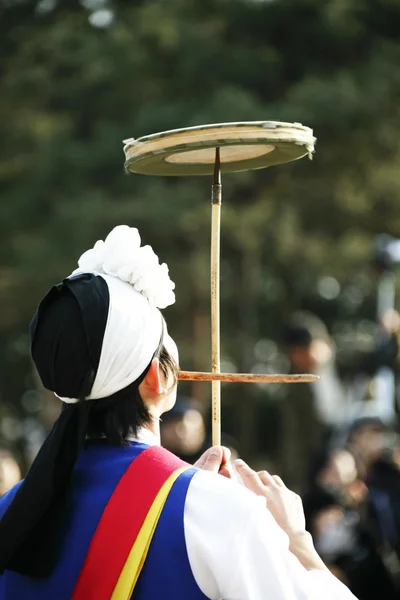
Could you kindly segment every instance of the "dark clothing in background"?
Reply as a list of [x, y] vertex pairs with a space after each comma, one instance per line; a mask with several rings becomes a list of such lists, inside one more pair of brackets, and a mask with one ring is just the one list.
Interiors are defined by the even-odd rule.
[[[299, 493], [304, 493], [310, 460], [315, 454], [328, 445], [333, 435], [347, 426], [352, 419], [351, 412], [351, 403], [352, 399], [350, 381], [356, 374], [363, 374], [371, 378], [382, 366], [395, 366], [399, 346], [397, 336], [393, 335], [378, 344], [371, 350], [352, 349], [350, 353], [344, 349], [339, 349], [335, 357], [315, 373], [320, 376], [320, 381], [315, 383], [288, 384], [285, 397], [281, 403], [281, 445], [279, 470], [286, 484]], [[296, 373], [296, 368], [292, 365], [291, 372]]]
[[[400, 596], [397, 591], [392, 575], [387, 568], [379, 552], [376, 540], [368, 529], [368, 524], [361, 512], [354, 508], [346, 508], [343, 504], [342, 498], [334, 493], [329, 492], [318, 486], [314, 485], [304, 498], [304, 507], [308, 529], [312, 535], [317, 550], [326, 564], [339, 570], [349, 588], [359, 600], [375, 600], [380, 597], [384, 600], [398, 600]], [[317, 531], [316, 520], [323, 511], [335, 508], [343, 511], [343, 519], [330, 531], [335, 533], [331, 538], [331, 543], [323, 542], [324, 530]]]
[[329, 429], [321, 424], [316, 417], [315, 404], [315, 399], [309, 384], [304, 383], [300, 384], [290, 384], [290, 391], [282, 402], [281, 421], [281, 447], [279, 472], [288, 487], [299, 493], [303, 493], [307, 478], [310, 460], [320, 449], [329, 435]]
[[377, 538], [377, 542], [382, 546], [393, 550], [396, 554], [399, 561], [399, 570], [400, 568], [400, 471], [397, 465], [388, 456], [376, 461], [369, 470], [367, 478], [367, 483], [369, 492], [367, 500], [368, 504], [370, 521]]
[[347, 577], [349, 588], [359, 600], [399, 600], [400, 596], [396, 590], [395, 586], [370, 536], [359, 530], [356, 545], [351, 553], [344, 553], [336, 558], [334, 563]]

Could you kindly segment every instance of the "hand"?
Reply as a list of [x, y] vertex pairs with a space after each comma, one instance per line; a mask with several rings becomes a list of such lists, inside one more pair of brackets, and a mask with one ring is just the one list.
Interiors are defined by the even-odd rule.
[[231, 454], [230, 450], [228, 448], [220, 446], [214, 446], [204, 452], [200, 459], [193, 465], [198, 468], [216, 473], [231, 479], [234, 478], [233, 472], [229, 462]]
[[268, 508], [277, 523], [289, 537], [289, 550], [294, 554], [305, 569], [329, 571], [315, 550], [311, 535], [305, 528], [305, 518], [301, 498], [286, 487], [282, 480], [276, 475], [272, 476], [266, 471], [255, 472], [243, 460], [236, 460], [235, 464], [238, 472], [247, 488], [266, 499]]
[[305, 532], [305, 517], [302, 502], [300, 497], [286, 487], [281, 478], [276, 475], [272, 476], [266, 471], [257, 472], [252, 469], [242, 460], [235, 461], [236, 468], [246, 487], [258, 495], [265, 497], [267, 501], [267, 506], [270, 512], [278, 524], [287, 534], [289, 538]]

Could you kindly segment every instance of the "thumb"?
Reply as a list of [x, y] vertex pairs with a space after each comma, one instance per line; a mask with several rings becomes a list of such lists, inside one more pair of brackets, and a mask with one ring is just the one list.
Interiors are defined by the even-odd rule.
[[195, 464], [196, 467], [209, 471], [213, 472], [218, 473], [224, 458], [224, 452], [222, 447], [218, 446], [214, 446], [206, 451]]

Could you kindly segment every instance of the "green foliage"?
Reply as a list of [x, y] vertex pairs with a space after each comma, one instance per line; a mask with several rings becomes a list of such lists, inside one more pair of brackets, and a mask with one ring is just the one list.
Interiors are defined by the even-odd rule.
[[[209, 181], [125, 176], [121, 140], [171, 128], [224, 121], [255, 120], [297, 121], [314, 128], [318, 141], [314, 162], [302, 161], [261, 172], [224, 177], [222, 275], [223, 354], [242, 368], [253, 367], [252, 347], [258, 338], [277, 338], [285, 314], [299, 306], [318, 306], [331, 324], [343, 316], [343, 302], [323, 300], [316, 292], [321, 277], [334, 276], [342, 287], [364, 284], [364, 303], [348, 309], [347, 318], [370, 317], [375, 290], [367, 266], [371, 243], [376, 233], [385, 232], [400, 237], [400, 214], [397, 209], [400, 186], [399, 158], [400, 46], [396, 24], [400, 19], [400, 4], [395, 0], [157, 0], [98, 2], [9, 0], [1, 4], [0, 32], [1, 72], [0, 115], [0, 225], [1, 241], [0, 274], [1, 393], [4, 400], [20, 411], [19, 396], [31, 384], [27, 356], [27, 324], [46, 288], [73, 270], [77, 257], [119, 222], [136, 226], [167, 263], [177, 284], [178, 303], [167, 312], [170, 329], [180, 342], [183, 367], [207, 367], [209, 359], [208, 311]], [[113, 21], [106, 27], [94, 27], [99, 10], [109, 10]], [[237, 397], [239, 389], [226, 390], [227, 405]]]

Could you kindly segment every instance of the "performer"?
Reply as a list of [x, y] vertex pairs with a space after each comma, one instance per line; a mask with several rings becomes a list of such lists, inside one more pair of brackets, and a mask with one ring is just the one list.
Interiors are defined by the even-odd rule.
[[78, 270], [47, 293], [31, 323], [32, 355], [44, 386], [62, 399], [63, 410], [26, 477], [0, 500], [0, 600], [134, 599], [141, 600], [169, 599], [282, 600], [354, 600], [353, 594], [329, 572], [315, 551], [306, 527], [300, 498], [288, 490], [280, 479], [265, 472], [257, 473], [240, 460], [237, 465], [245, 486], [217, 474], [229, 475], [226, 451], [219, 447], [210, 449], [193, 468], [159, 446], [159, 424], [161, 415], [175, 405], [179, 354], [159, 310], [174, 302], [173, 283], [149, 245], [142, 248], [138, 230], [121, 225], [80, 258]]

